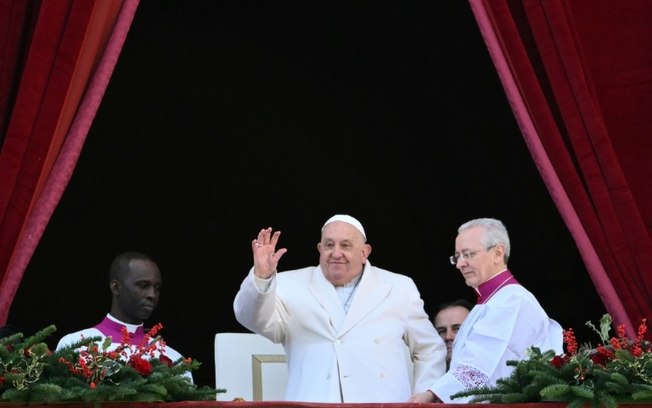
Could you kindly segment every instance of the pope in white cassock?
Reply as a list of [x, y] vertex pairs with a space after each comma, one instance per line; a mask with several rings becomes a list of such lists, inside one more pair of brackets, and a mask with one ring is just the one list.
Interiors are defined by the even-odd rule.
[[288, 365], [288, 379], [285, 400], [320, 402], [406, 402], [416, 390], [422, 391], [445, 372], [446, 348], [424, 310], [424, 303], [412, 279], [371, 265], [368, 259], [371, 250], [361, 223], [349, 215], [335, 215], [324, 224], [320, 242], [316, 245], [320, 255], [319, 265], [291, 271], [277, 272], [278, 261], [287, 249], [275, 249], [281, 232], [263, 228], [252, 242], [254, 265], [244, 280], [234, 302], [234, 310], [237, 320], [245, 327], [283, 345], [286, 352]]
[[489, 218], [482, 218], [467, 222], [459, 227], [455, 243], [455, 253], [450, 260], [462, 274], [468, 286], [472, 287], [477, 293], [478, 301], [464, 321], [454, 341], [450, 370], [431, 385], [426, 392], [414, 395], [413, 400], [417, 402], [441, 401], [447, 403], [467, 403], [471, 397], [450, 399], [451, 395], [471, 388], [496, 385], [496, 380], [509, 376], [514, 368], [506, 364], [508, 360], [522, 360], [527, 358], [527, 349], [534, 346], [544, 351], [552, 349], [558, 354], [563, 353], [563, 330], [557, 322], [549, 318], [533, 294], [519, 284], [507, 267], [510, 251], [510, 243], [507, 231], [501, 221]]

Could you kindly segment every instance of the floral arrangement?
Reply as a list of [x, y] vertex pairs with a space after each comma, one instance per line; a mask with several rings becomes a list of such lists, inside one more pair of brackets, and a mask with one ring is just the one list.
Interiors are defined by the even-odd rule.
[[599, 330], [590, 321], [585, 324], [600, 336], [601, 341], [596, 348], [587, 343], [579, 347], [572, 328], [564, 331], [565, 353], [557, 356], [553, 350], [543, 352], [535, 347], [528, 349], [528, 359], [520, 361], [510, 361], [506, 364], [515, 367], [509, 377], [498, 380], [495, 386], [474, 388], [452, 395], [452, 398], [473, 396], [470, 402], [511, 403], [541, 402], [552, 401], [568, 403], [569, 408], [580, 408], [587, 404], [596, 407], [615, 408], [620, 403], [652, 403], [652, 344], [644, 339], [647, 331], [646, 319], [642, 320], [635, 339], [627, 338], [624, 325], [617, 326], [614, 338], [609, 336], [612, 323], [610, 315], [606, 314], [601, 318]]
[[208, 387], [197, 387], [188, 374], [200, 366], [200, 362], [188, 358], [173, 362], [164, 354], [165, 343], [158, 333], [163, 326], [157, 323], [138, 345], [131, 345], [127, 329], [123, 329], [121, 343], [113, 345], [110, 337], [103, 339], [99, 337], [85, 339], [55, 352], [50, 351], [44, 340], [56, 331], [56, 327], [52, 325], [27, 338], [18, 333], [0, 339], [0, 402], [27, 403], [129, 401], [151, 402], [155, 401], [168, 402], [200, 400], [216, 400], [216, 394], [225, 391]]

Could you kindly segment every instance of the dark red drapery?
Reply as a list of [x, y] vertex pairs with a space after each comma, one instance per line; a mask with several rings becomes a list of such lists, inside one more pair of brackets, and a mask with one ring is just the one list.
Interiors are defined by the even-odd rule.
[[[604, 0], [469, 0], [476, 16], [532, 155], [565, 221], [571, 231], [603, 302], [617, 322], [626, 323], [630, 331], [641, 317], [652, 318], [652, 244], [649, 233], [652, 226], [652, 187], [645, 179], [650, 172], [648, 156], [652, 153], [652, 139], [646, 135], [652, 98], [652, 18], [647, 0], [614, 1]], [[0, 2], [0, 212], [0, 324], [4, 323], [25, 267], [67, 183], [133, 17], [138, 0], [75, 0], [47, 1], [9, 0]]]
[[641, 318], [652, 318], [652, 190], [646, 175], [652, 174], [652, 139], [647, 135], [652, 105], [652, 17], [647, 0], [616, 2], [606, 0], [469, 0], [520, 127], [533, 157], [552, 196], [576, 242], [598, 292], [615, 322], [625, 324], [631, 336]]
[[0, 324], [4, 324], [25, 268], [62, 194], [74, 168], [86, 135], [107, 85], [137, 6], [138, 0], [80, 0], [42, 1], [10, 0], [0, 3], [0, 132], [0, 180]]

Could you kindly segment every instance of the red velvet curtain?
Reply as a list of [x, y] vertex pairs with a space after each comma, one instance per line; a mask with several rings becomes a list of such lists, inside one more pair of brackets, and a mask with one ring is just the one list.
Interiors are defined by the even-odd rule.
[[6, 323], [8, 312], [27, 264], [68, 182], [134, 16], [138, 0], [59, 0], [55, 1], [3, 0], [0, 4], [0, 139], [2, 146], [0, 153], [0, 324]]
[[603, 303], [617, 324], [625, 324], [630, 337], [643, 317], [652, 322], [652, 183], [647, 179], [652, 172], [652, 139], [649, 135], [652, 107], [652, 16], [648, 0], [630, 0], [619, 2], [608, 0], [469, 0], [473, 11], [527, 144], [546, 184], [576, 243]]
[[[606, 308], [618, 323], [625, 323], [630, 331], [641, 317], [652, 318], [652, 243], [649, 235], [652, 224], [652, 187], [646, 178], [651, 172], [652, 139], [646, 135], [652, 104], [652, 17], [647, 0], [469, 0], [533, 157], [577, 245]], [[0, 227], [0, 324], [4, 323], [25, 268], [68, 181], [134, 15], [138, 0], [5, 0], [0, 3]]]

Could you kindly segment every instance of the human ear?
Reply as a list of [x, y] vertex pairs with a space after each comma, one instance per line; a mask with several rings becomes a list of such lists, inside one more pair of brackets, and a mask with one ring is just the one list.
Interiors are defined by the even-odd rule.
[[113, 278], [110, 282], [110, 289], [113, 295], [118, 295], [120, 292], [120, 283], [118, 280], [114, 279]]
[[365, 244], [363, 248], [363, 257], [365, 261], [369, 256], [372, 250], [372, 248], [370, 244]]
[[495, 255], [495, 259], [494, 263], [504, 262], [504, 246], [501, 244], [497, 244], [499, 245], [494, 246], [493, 250]]

